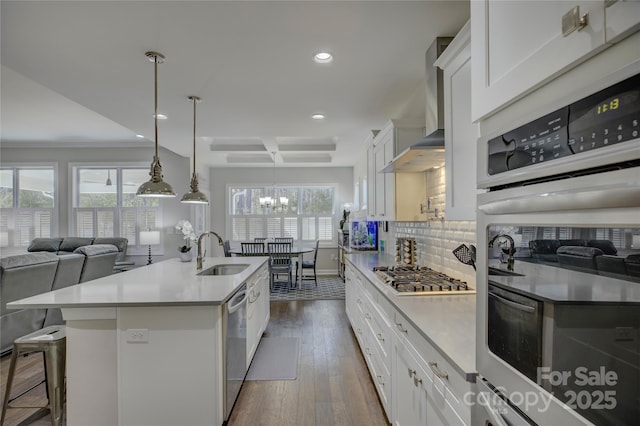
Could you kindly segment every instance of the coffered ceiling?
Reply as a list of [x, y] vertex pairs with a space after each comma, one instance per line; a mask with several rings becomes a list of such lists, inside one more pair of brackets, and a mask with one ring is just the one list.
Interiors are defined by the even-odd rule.
[[[209, 166], [270, 166], [271, 151], [277, 152], [276, 162], [285, 166], [352, 166], [359, 156], [365, 139], [372, 129], [379, 129], [391, 118], [424, 118], [424, 53], [435, 37], [454, 35], [469, 18], [469, 1], [127, 1], [1, 1], [1, 137], [3, 146], [149, 146], [154, 139], [153, 102], [153, 64], [144, 55], [151, 50], [164, 54], [167, 60], [158, 66], [158, 110], [169, 117], [159, 123], [159, 144], [181, 155], [191, 156], [193, 135], [193, 108], [186, 96], [197, 95], [203, 99], [197, 108], [198, 162]], [[316, 64], [312, 56], [321, 49], [333, 53], [334, 59], [330, 64]], [[325, 120], [312, 120], [312, 114], [325, 113]]]

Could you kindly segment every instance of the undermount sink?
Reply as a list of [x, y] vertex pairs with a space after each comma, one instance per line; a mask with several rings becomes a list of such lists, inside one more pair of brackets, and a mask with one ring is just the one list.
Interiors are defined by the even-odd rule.
[[516, 273], [514, 272], [501, 269], [493, 267], [488, 267], [488, 275], [509, 276], [525, 276], [522, 274]]
[[201, 271], [196, 275], [203, 276], [218, 276], [233, 275], [238, 274], [244, 271], [250, 264], [219, 264], [210, 267]]

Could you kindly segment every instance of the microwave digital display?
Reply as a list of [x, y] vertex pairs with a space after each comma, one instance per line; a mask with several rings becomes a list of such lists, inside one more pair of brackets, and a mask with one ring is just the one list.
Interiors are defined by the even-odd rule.
[[636, 139], [640, 136], [640, 75], [636, 75], [598, 92], [492, 139], [488, 141], [488, 175], [494, 175], [538, 164]]

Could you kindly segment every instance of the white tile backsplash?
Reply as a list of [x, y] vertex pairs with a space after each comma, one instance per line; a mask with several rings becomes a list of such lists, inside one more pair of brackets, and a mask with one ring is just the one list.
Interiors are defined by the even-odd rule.
[[[395, 250], [395, 239], [399, 237], [411, 237], [416, 239], [417, 263], [431, 268], [467, 282], [475, 288], [475, 272], [473, 268], [458, 261], [451, 252], [461, 244], [476, 244], [476, 221], [451, 221], [434, 219], [423, 222], [390, 222], [389, 231], [385, 236], [387, 240], [386, 245], [388, 251]], [[438, 216], [446, 216], [445, 207], [445, 170], [443, 168], [427, 172], [427, 192], [430, 202], [430, 210], [428, 217], [433, 219], [435, 215], [435, 209], [438, 209]]]

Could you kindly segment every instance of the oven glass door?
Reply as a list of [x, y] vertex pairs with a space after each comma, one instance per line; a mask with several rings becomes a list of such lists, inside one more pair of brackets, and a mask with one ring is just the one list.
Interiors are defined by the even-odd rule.
[[603, 224], [595, 226], [556, 224], [508, 223], [487, 226], [486, 274], [487, 278], [487, 345], [490, 352], [587, 419], [596, 424], [640, 424], [638, 397], [640, 390], [640, 226], [614, 226]]

